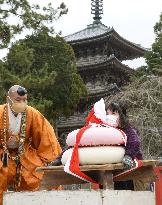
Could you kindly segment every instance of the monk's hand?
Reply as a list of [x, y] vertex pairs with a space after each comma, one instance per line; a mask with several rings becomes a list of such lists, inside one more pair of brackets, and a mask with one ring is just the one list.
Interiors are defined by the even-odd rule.
[[8, 140], [6, 144], [7, 144], [7, 147], [11, 149], [15, 149], [18, 148], [19, 144], [19, 140], [18, 136], [14, 135], [11, 135]]
[[124, 165], [124, 169], [130, 169], [134, 167], [135, 166], [135, 162], [134, 161], [129, 155], [125, 155], [122, 161]]

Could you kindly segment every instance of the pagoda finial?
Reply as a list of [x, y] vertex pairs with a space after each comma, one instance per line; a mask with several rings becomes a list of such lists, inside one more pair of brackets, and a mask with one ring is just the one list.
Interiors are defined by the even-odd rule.
[[99, 24], [97, 23], [101, 23], [100, 19], [102, 18], [101, 15], [102, 13], [103, 15], [103, 0], [90, 0], [92, 1], [91, 4], [91, 14], [94, 14], [93, 20], [94, 18], [94, 23]]

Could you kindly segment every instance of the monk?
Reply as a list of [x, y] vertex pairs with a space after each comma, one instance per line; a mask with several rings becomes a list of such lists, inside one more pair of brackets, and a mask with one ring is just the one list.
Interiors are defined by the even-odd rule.
[[8, 94], [6, 98], [7, 103], [3, 105], [0, 105], [0, 205], [2, 205], [3, 192], [9, 189], [17, 191], [23, 191], [27, 190], [32, 191], [38, 190], [40, 185], [40, 181], [44, 175], [35, 171], [37, 167], [43, 166], [52, 161], [61, 153], [61, 148], [52, 127], [45, 117], [37, 110], [32, 107], [27, 105], [27, 92], [25, 88], [18, 85], [14, 85], [9, 89]]

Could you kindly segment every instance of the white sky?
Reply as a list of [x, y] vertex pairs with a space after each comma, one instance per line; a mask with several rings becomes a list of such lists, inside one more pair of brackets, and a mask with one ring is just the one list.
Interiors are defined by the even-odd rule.
[[[159, 21], [160, 14], [162, 11], [162, 0], [104, 0], [104, 13], [102, 16], [102, 23], [108, 26], [112, 27], [124, 38], [135, 43], [139, 44], [144, 47], [150, 48], [155, 39], [153, 28], [155, 23]], [[93, 23], [93, 16], [91, 13], [91, 0], [33, 0], [29, 0], [33, 3], [37, 3], [42, 6], [48, 4], [46, 3], [51, 2], [55, 8], [63, 1], [67, 6], [69, 10], [67, 15], [65, 15], [56, 22], [54, 22], [54, 27], [56, 31], [62, 31], [63, 36], [73, 33], [85, 28], [89, 24]], [[145, 61], [136, 59], [133, 63], [129, 63], [130, 66], [137, 67]], [[0, 56], [4, 56], [5, 52], [0, 51]]]

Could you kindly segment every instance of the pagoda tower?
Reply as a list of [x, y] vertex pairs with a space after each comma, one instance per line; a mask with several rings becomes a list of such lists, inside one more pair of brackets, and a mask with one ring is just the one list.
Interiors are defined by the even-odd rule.
[[103, 0], [91, 0], [91, 12], [94, 16], [93, 19], [93, 23], [89, 25], [84, 29], [69, 35], [64, 38], [72, 47], [74, 51], [76, 59], [77, 68], [79, 73], [83, 79], [87, 89], [88, 95], [86, 102], [86, 104], [84, 99], [79, 103], [78, 108], [74, 113], [74, 114], [67, 119], [61, 117], [57, 124], [57, 131], [59, 138], [64, 139], [67, 135], [67, 133], [84, 125], [84, 121], [87, 116], [89, 107], [91, 109], [92, 104], [101, 98], [109, 95], [116, 90], [118, 90], [129, 81], [131, 75], [134, 71], [133, 69], [122, 63], [122, 61], [127, 60], [131, 60], [139, 57], [143, 57], [146, 50], [137, 44], [131, 42], [125, 39], [117, 33], [113, 27], [111, 28], [106, 26], [101, 22], [103, 11]]

